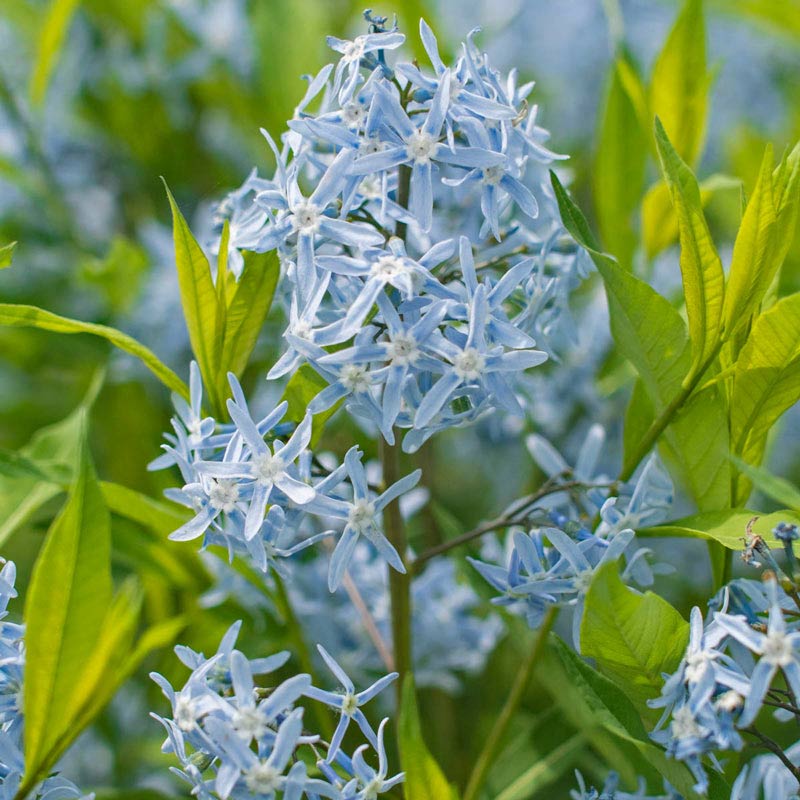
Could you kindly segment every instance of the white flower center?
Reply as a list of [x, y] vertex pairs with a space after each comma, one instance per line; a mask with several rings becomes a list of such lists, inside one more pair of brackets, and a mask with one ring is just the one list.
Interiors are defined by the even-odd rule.
[[375, 516], [375, 509], [373, 503], [366, 499], [362, 498], [354, 501], [350, 509], [348, 516], [348, 524], [354, 528], [358, 533], [363, 534], [373, 527]]
[[576, 574], [573, 581], [576, 591], [580, 594], [585, 594], [589, 589], [594, 573], [592, 569], [586, 569]]
[[295, 231], [305, 234], [312, 234], [317, 232], [319, 228], [321, 216], [319, 208], [313, 203], [307, 201], [299, 204], [292, 210], [292, 224]]
[[382, 792], [384, 785], [384, 781], [380, 776], [376, 776], [365, 785], [362, 791], [361, 797], [365, 800], [377, 800], [378, 795]]
[[772, 632], [767, 634], [762, 656], [764, 660], [768, 663], [778, 667], [783, 667], [787, 666], [792, 662], [794, 653], [791, 643], [787, 636], [782, 633]]
[[343, 119], [349, 127], [359, 127], [365, 118], [365, 110], [362, 104], [355, 102], [349, 102], [342, 109]]
[[208, 495], [211, 506], [226, 513], [230, 513], [235, 509], [235, 505], [239, 498], [239, 487], [235, 482], [227, 480], [212, 480]]
[[256, 479], [262, 483], [271, 483], [285, 470], [286, 464], [279, 456], [273, 456], [271, 453], [267, 452], [256, 456], [253, 460], [253, 473]]
[[374, 276], [389, 280], [409, 270], [408, 266], [403, 258], [395, 255], [385, 255], [377, 258], [373, 263], [371, 267], [371, 272]]
[[406, 143], [406, 148], [408, 156], [416, 163], [423, 164], [429, 163], [431, 159], [435, 154], [438, 147], [438, 141], [430, 134], [422, 130], [418, 130], [411, 134]]
[[343, 57], [344, 60], [349, 62], [359, 60], [364, 55], [365, 45], [362, 37], [359, 36], [351, 42], [347, 42], [344, 48]]
[[232, 727], [237, 733], [249, 742], [253, 738], [259, 739], [264, 736], [268, 728], [267, 718], [263, 711], [256, 707], [245, 707], [236, 710], [232, 720]]
[[356, 393], [361, 393], [366, 392], [369, 388], [370, 384], [366, 366], [351, 364], [346, 364], [342, 369], [340, 375], [340, 380], [343, 386], [350, 391]]
[[183, 732], [190, 732], [196, 727], [196, 713], [194, 701], [190, 698], [178, 695], [176, 699], [174, 710], [174, 721]]
[[358, 710], [358, 701], [356, 696], [350, 693], [346, 693], [343, 698], [342, 709], [342, 714], [346, 716], [350, 717]]
[[696, 683], [701, 679], [710, 663], [717, 658], [717, 654], [709, 650], [703, 650], [688, 654], [686, 658], [686, 667], [685, 672], [687, 680], [691, 683]]
[[399, 334], [390, 341], [387, 347], [387, 356], [394, 365], [411, 365], [419, 358], [419, 350], [416, 342], [413, 336], [407, 335]]
[[362, 136], [359, 141], [358, 148], [359, 155], [366, 155], [381, 152], [384, 148], [384, 144], [377, 135], [373, 135], [369, 136]]
[[693, 714], [688, 706], [683, 706], [674, 713], [671, 725], [671, 731], [675, 739], [682, 739], [702, 736], [702, 730], [695, 720]]
[[454, 360], [454, 366], [456, 375], [463, 380], [475, 380], [479, 378], [485, 366], [485, 358], [477, 349], [470, 347], [458, 354]]
[[500, 165], [497, 165], [489, 167], [483, 169], [482, 182], [489, 185], [498, 185], [504, 176], [505, 172], [504, 167]]
[[310, 340], [313, 333], [313, 328], [309, 323], [303, 320], [298, 320], [291, 329], [291, 333], [296, 337], [305, 340]]
[[260, 762], [244, 772], [245, 782], [248, 789], [255, 794], [262, 794], [266, 795], [279, 789], [283, 783], [281, 773], [273, 767], [264, 762]]
[[744, 699], [741, 695], [734, 690], [728, 690], [718, 698], [715, 704], [717, 708], [724, 711], [731, 712], [742, 706]]

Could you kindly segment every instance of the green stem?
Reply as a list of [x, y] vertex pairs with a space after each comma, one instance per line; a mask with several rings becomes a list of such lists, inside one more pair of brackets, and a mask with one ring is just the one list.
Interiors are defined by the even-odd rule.
[[551, 606], [545, 617], [530, 651], [520, 667], [508, 697], [479, 755], [468, 781], [463, 800], [476, 800], [487, 776], [488, 772], [511, 722], [515, 715], [527, 688], [534, 670], [545, 647], [548, 635], [554, 623], [558, 610], [558, 606]]
[[[316, 685], [316, 673], [310, 650], [303, 634], [303, 629], [295, 613], [285, 586], [280, 576], [274, 574], [276, 590], [273, 597], [279, 612], [284, 619], [289, 637], [292, 643], [293, 649], [303, 671], [312, 676]], [[319, 704], [315, 703], [314, 708], [320, 732], [325, 739], [331, 740], [334, 730], [332, 721]]]
[[[400, 573], [390, 567], [388, 569], [391, 610], [392, 635], [395, 669], [399, 674], [399, 678], [396, 682], [398, 709], [402, 696], [402, 688], [405, 676], [411, 669], [411, 611], [410, 574]], [[400, 511], [399, 500], [394, 500], [383, 510], [384, 533], [405, 563], [405, 556], [407, 549], [407, 542], [403, 520]], [[381, 456], [384, 486], [391, 486], [399, 480], [399, 445], [389, 445], [381, 438]]]
[[[410, 190], [411, 168], [407, 165], [401, 165], [398, 170], [398, 178], [397, 201], [402, 208], [407, 209], [409, 204]], [[407, 232], [407, 223], [398, 220], [396, 227], [396, 236], [405, 241]]]

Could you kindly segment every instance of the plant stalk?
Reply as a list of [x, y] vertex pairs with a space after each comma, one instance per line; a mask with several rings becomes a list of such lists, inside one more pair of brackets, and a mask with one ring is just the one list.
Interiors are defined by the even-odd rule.
[[477, 800], [491, 765], [529, 684], [532, 674], [545, 647], [548, 635], [554, 623], [558, 610], [558, 606], [550, 606], [529, 653], [521, 664], [513, 685], [500, 714], [497, 718], [471, 773], [464, 795], [462, 800]]
[[[412, 664], [410, 575], [397, 572], [394, 568], [388, 567], [389, 588], [390, 592], [392, 636], [395, 669], [399, 674], [399, 679], [395, 682], [399, 709], [402, 695], [402, 688], [405, 676], [411, 669]], [[399, 498], [387, 505], [383, 512], [384, 534], [397, 551], [404, 563], [407, 550], [407, 541], [404, 524], [400, 511]], [[384, 485], [389, 487], [399, 480], [399, 444], [389, 445], [381, 438], [381, 456]]]

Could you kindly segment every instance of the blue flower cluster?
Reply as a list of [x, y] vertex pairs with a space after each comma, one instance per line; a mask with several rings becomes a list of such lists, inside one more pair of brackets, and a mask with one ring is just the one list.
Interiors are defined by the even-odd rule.
[[[25, 762], [22, 748], [23, 718], [21, 704], [25, 665], [24, 626], [6, 620], [8, 602], [18, 596], [15, 588], [16, 570], [14, 562], [4, 562], [0, 574], [0, 670], [0, 800], [14, 800], [24, 776]], [[32, 790], [30, 797], [51, 800], [92, 800], [93, 794], [85, 795], [71, 782], [59, 775], [51, 775]]]
[[[383, 735], [388, 719], [382, 721], [376, 733], [361, 708], [397, 678], [397, 673], [388, 674], [360, 693], [338, 663], [320, 646], [320, 655], [342, 688], [334, 692], [313, 687], [310, 675], [302, 674], [261, 687], [253, 677], [271, 674], [286, 664], [290, 653], [282, 652], [266, 658], [248, 660], [235, 646], [241, 623], [235, 623], [225, 634], [216, 653], [210, 658], [180, 645], [175, 653], [192, 672], [183, 687], [177, 692], [161, 674], [151, 674], [171, 704], [171, 717], [154, 716], [168, 732], [163, 750], [174, 755], [181, 765], [171, 770], [192, 787], [192, 794], [202, 800], [255, 798], [292, 800], [328, 798], [335, 800], [373, 800], [403, 781], [403, 774], [389, 776]], [[305, 696], [335, 710], [340, 719], [330, 743], [305, 730], [303, 707], [297, 705]], [[352, 721], [367, 741], [348, 756], [342, 748], [342, 741]], [[316, 776], [310, 776], [302, 754], [316, 761]], [[377, 756], [377, 769], [368, 763], [367, 755], [371, 749]]]
[[[708, 787], [706, 764], [721, 770], [716, 753], [744, 748], [743, 732], [761, 735], [752, 727], [764, 706], [771, 709], [777, 718], [795, 720], [800, 694], [800, 622], [795, 589], [791, 596], [779, 585], [775, 572], [765, 572], [764, 582], [742, 579], [731, 582], [711, 603], [711, 609], [705, 621], [699, 608], [694, 608], [691, 615], [690, 640], [684, 657], [675, 673], [666, 676], [661, 696], [651, 701], [651, 706], [664, 709], [652, 737], [667, 748], [667, 754], [686, 763], [696, 778], [698, 791], [704, 793]], [[767, 797], [789, 797], [791, 793], [771, 791], [770, 787], [787, 786], [796, 791], [798, 782], [785, 767], [770, 760], [755, 760], [737, 779], [735, 796], [743, 800], [758, 800], [762, 784]], [[775, 563], [763, 540], [751, 533], [744, 556], [751, 561], [753, 549]]]
[[[268, 375], [278, 379], [308, 362], [329, 385], [309, 405], [310, 413], [318, 413], [345, 399], [348, 411], [380, 431], [387, 442], [394, 443], [396, 428], [404, 429], [403, 448], [412, 453], [436, 431], [470, 422], [496, 408], [523, 415], [514, 388], [519, 373], [547, 359], [547, 336], [580, 275], [574, 245], [562, 253], [554, 245], [563, 235], [540, 168], [558, 157], [541, 144], [546, 135], [526, 101], [533, 84], [518, 86], [516, 75], [500, 76], [470, 35], [455, 66], [444, 66], [431, 28], [422, 20], [420, 32], [434, 72], [426, 73], [412, 63], [389, 64], [389, 56], [406, 37], [371, 17], [372, 32], [348, 41], [330, 38], [329, 45], [343, 57], [311, 79], [280, 147], [265, 133], [278, 164], [269, 180], [253, 175], [222, 204], [220, 218], [230, 222], [228, 266], [238, 276], [244, 267], [241, 250], [279, 251], [286, 279], [280, 290], [288, 308], [287, 349]], [[540, 203], [527, 186], [539, 187]]]
[[620, 776], [615, 772], [610, 772], [601, 790], [587, 786], [583, 777], [580, 772], [576, 771], [576, 777], [579, 788], [570, 792], [571, 800], [681, 800], [681, 796], [676, 793], [671, 787], [666, 786], [664, 794], [654, 795], [647, 793], [646, 780], [640, 779], [638, 791], [631, 793], [618, 790]]
[[[605, 440], [605, 432], [598, 426], [593, 426], [587, 434], [573, 469], [543, 437], [532, 435], [526, 440], [531, 454], [553, 483], [553, 493], [517, 501], [508, 511], [502, 527], [509, 528], [505, 565], [473, 559], [468, 560], [487, 582], [501, 594], [491, 602], [523, 612], [531, 628], [539, 627], [548, 608], [555, 605], [574, 606], [573, 638], [576, 649], [580, 647], [580, 628], [584, 599], [595, 571], [604, 564], [625, 557], [622, 580], [642, 586], [652, 586], [655, 574], [669, 570], [667, 565], [648, 563], [649, 549], [636, 547], [633, 529], [664, 520], [669, 510], [673, 494], [671, 481], [655, 455], [648, 460], [633, 485], [615, 486], [613, 494], [609, 493], [610, 483], [606, 477], [593, 475]], [[485, 556], [493, 556], [489, 547]], [[531, 529], [529, 521], [537, 522]], [[570, 489], [559, 489], [568, 484]]]
[[[332, 592], [340, 585], [359, 539], [366, 538], [395, 570], [406, 572], [401, 556], [380, 530], [380, 514], [387, 504], [415, 487], [421, 475], [418, 469], [378, 494], [368, 484], [360, 450], [355, 446], [346, 453], [344, 464], [329, 471], [314, 463], [309, 447], [312, 420], [310, 413], [298, 426], [281, 424], [289, 406], [285, 400], [261, 418], [254, 419], [236, 377], [229, 375], [233, 397], [227, 402], [232, 424], [221, 425], [211, 418], [202, 416], [202, 387], [198, 367], [193, 363], [191, 373], [191, 403], [176, 397], [177, 416], [173, 420], [174, 436], [170, 436], [164, 455], [151, 464], [152, 469], [177, 464], [186, 484], [180, 489], [167, 490], [168, 497], [194, 511], [192, 519], [170, 535], [172, 540], [183, 541], [204, 537], [204, 545], [217, 544], [226, 547], [231, 557], [238, 552], [245, 555], [264, 573], [272, 566], [281, 573], [280, 561], [341, 530], [341, 534], [330, 560], [328, 583]], [[303, 536], [319, 519], [335, 527]]]

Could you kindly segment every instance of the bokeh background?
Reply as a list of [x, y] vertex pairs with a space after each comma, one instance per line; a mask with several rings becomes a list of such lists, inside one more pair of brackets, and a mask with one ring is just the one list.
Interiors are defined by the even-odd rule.
[[[364, 30], [362, 2], [330, 0], [0, 0], [0, 245], [18, 241], [12, 268], [0, 271], [0, 301], [35, 304], [64, 315], [114, 325], [141, 340], [184, 377], [191, 353], [181, 315], [172, 255], [171, 220], [160, 177], [165, 177], [200, 241], [210, 231], [214, 204], [239, 184], [254, 165], [267, 172], [271, 159], [259, 127], [279, 136], [304, 88], [299, 76], [317, 71], [329, 58], [324, 35], [351, 36]], [[417, 21], [422, 15], [436, 28], [443, 50], [451, 52], [472, 27], [482, 27], [481, 43], [502, 70], [516, 66], [525, 80], [535, 79], [540, 123], [552, 132], [551, 146], [571, 156], [566, 168], [575, 193], [590, 213], [601, 201], [602, 186], [593, 180], [598, 126], [612, 55], [624, 46], [646, 76], [677, 13], [677, 4], [662, 0], [398, 0], [375, 7], [376, 13], [394, 14], [418, 54]], [[83, 398], [99, 369], [107, 372], [92, 414], [93, 450], [101, 477], [156, 495], [171, 479], [144, 469], [156, 454], [170, 414], [168, 395], [136, 363], [89, 336], [64, 336], [23, 329], [0, 329], [0, 448], [18, 449], [39, 430], [64, 418]], [[707, 137], [698, 173], [738, 176], [748, 192], [767, 140], [780, 152], [800, 137], [800, 2], [796, 0], [709, 0], [706, 7], [708, 60], [714, 69]], [[496, 427], [445, 437], [425, 453], [442, 518], [458, 528], [482, 518], [539, 476], [519, 444], [518, 429]], [[586, 291], [580, 340], [571, 348], [561, 382], [543, 383], [533, 413], [535, 424], [568, 453], [575, 450], [592, 418], [617, 433], [631, 377], [606, 360], [605, 312]], [[143, 675], [132, 682], [70, 757], [70, 778], [86, 788], [150, 786], [173, 792], [158, 752], [159, 730], [146, 714], [160, 700]], [[430, 691], [432, 748], [450, 774], [458, 774], [477, 749], [459, 730], [459, 714], [472, 703], [490, 709], [513, 675], [514, 648], [502, 642], [482, 680], [466, 678], [456, 695]], [[2, 526], [21, 503], [0, 478], [0, 538], [5, 556], [19, 561], [22, 590], [51, 512], [45, 504], [11, 532]], [[149, 617], [195, 609], [210, 580], [197, 563], [196, 585], [162, 585], [155, 567], [147, 595]], [[713, 195], [708, 211], [723, 256], [730, 251], [741, 205], [738, 183]], [[255, 394], [265, 391], [263, 376], [279, 349], [280, 319], [269, 323], [243, 383]], [[214, 642], [229, 621], [243, 615], [242, 603], [229, 599], [186, 634], [195, 645]], [[787, 446], [799, 426], [791, 413], [771, 450], [770, 464], [788, 478], [800, 479], [798, 449]], [[511, 764], [530, 763], [537, 755], [536, 726], [531, 722], [504, 757]], [[669, 247], [653, 263], [655, 278], [668, 288], [677, 274], [675, 249]], [[137, 554], [134, 534], [116, 529], [114, 555], [122, 569]], [[251, 641], [272, 645], [280, 638], [249, 606]], [[796, 242], [783, 273], [787, 288], [800, 289], [800, 248]], [[334, 451], [358, 434], [339, 424], [328, 435]], [[702, 575], [686, 573], [681, 604], [685, 610]], [[610, 446], [606, 455], [613, 473], [617, 447]], [[531, 720], [539, 699], [530, 696]], [[558, 739], [557, 720], [548, 731]]]

